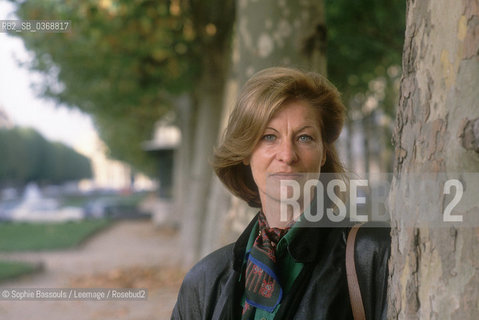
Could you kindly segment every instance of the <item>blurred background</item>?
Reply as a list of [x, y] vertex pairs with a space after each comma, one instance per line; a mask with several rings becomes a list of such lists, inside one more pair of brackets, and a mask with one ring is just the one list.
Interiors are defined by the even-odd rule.
[[214, 146], [219, 140], [239, 89], [252, 74], [266, 67], [282, 65], [316, 71], [326, 75], [340, 90], [348, 110], [348, 119], [338, 143], [340, 157], [349, 171], [357, 175], [392, 172], [392, 148], [391, 141], [401, 70], [401, 58], [405, 26], [405, 1], [287, 0], [186, 0], [14, 1], [0, 0], [0, 20], [69, 20], [71, 29], [65, 33], [20, 32], [0, 33], [0, 287], [146, 287], [151, 291], [147, 302], [0, 302], [0, 319], [19, 319], [34, 311], [54, 318], [129, 318], [134, 319], [169, 318], [184, 271], [209, 252], [235, 239], [256, 212], [228, 193], [214, 175], [209, 164]]

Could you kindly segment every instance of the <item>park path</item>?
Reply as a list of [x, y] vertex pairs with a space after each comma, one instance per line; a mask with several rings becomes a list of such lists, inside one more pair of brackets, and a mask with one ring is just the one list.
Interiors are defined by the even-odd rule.
[[178, 266], [180, 253], [177, 234], [171, 230], [159, 229], [150, 221], [120, 221], [91, 238], [78, 248], [62, 251], [15, 253], [0, 253], [0, 259], [6, 259], [36, 262], [42, 261], [44, 267], [44, 271], [0, 284], [0, 290], [7, 288], [105, 288], [148, 288], [148, 297], [147, 301], [0, 301], [0, 320], [24, 320], [47, 319], [52, 320], [69, 319], [73, 320], [94, 319], [133, 319], [137, 320], [156, 319], [169, 319], [184, 272]]

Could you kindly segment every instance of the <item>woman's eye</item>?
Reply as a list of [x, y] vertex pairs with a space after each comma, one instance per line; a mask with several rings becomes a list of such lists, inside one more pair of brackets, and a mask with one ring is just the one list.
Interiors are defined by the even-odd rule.
[[298, 141], [303, 143], [310, 142], [314, 139], [311, 136], [307, 135], [301, 135], [298, 139]]
[[272, 134], [267, 134], [265, 135], [261, 138], [265, 141], [274, 141], [276, 138], [276, 136]]

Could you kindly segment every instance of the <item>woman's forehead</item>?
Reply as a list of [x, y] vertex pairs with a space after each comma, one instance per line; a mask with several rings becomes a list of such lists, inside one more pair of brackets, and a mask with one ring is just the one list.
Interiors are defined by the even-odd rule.
[[306, 123], [312, 126], [319, 126], [319, 112], [307, 102], [302, 100], [294, 100], [286, 103], [281, 106], [277, 111], [273, 113], [269, 121], [267, 121], [267, 125], [281, 122], [287, 120], [297, 122]]

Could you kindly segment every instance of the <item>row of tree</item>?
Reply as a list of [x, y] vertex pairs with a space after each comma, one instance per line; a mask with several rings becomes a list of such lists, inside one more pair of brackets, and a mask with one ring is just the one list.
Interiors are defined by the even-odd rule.
[[70, 181], [93, 177], [90, 160], [69, 147], [61, 143], [48, 141], [33, 129], [19, 128], [13, 128], [11, 129], [0, 129], [0, 185], [21, 186], [33, 181], [40, 183], [45, 183], [58, 184]]

